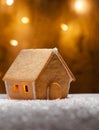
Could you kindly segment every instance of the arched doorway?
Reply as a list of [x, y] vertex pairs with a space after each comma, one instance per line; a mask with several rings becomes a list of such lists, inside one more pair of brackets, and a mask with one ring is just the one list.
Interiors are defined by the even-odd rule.
[[51, 84], [48, 89], [49, 89], [49, 96], [48, 94], [49, 98], [50, 99], [55, 99], [62, 98], [62, 88], [58, 83], [54, 82], [55, 83], [51, 83]]

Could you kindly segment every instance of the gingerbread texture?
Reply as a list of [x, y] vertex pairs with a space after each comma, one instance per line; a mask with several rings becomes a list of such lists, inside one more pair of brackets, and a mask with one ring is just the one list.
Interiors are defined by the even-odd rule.
[[70, 85], [71, 82], [75, 80], [75, 78], [74, 76], [61, 56], [56, 48], [53, 49], [25, 49], [21, 51], [6, 73], [3, 78], [3, 79], [5, 83], [7, 93], [9, 98], [12, 99], [51, 99], [64, 98], [68, 96]]

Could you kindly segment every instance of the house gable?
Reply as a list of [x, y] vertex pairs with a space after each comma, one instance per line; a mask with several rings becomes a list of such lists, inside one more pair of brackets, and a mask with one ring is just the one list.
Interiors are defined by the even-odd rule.
[[41, 100], [43, 96], [44, 97], [46, 98], [47, 97], [46, 93], [47, 87], [49, 87], [51, 83], [56, 82], [58, 82], [61, 86], [63, 90], [62, 95], [63, 93], [62, 97], [66, 97], [67, 94], [69, 89], [70, 82], [71, 82], [69, 70], [68, 72], [66, 67], [65, 69], [66, 66], [64, 67], [65, 64], [61, 61], [55, 52], [53, 52], [53, 53], [49, 59], [46, 65], [43, 69], [40, 74], [36, 80], [35, 85], [36, 86], [37, 98], [41, 98]]

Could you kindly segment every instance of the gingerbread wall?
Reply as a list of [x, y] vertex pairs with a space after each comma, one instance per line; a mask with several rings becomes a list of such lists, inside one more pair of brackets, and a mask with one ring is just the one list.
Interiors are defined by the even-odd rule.
[[67, 73], [65, 68], [64, 68], [62, 64], [58, 58], [55, 54], [53, 54], [47, 65], [45, 67], [36, 81], [35, 86], [36, 84], [35, 88], [36, 86], [36, 95], [38, 99], [46, 99], [48, 97], [47, 92], [48, 86], [50, 90], [50, 87], [51, 83], [56, 82], [62, 87], [62, 98], [65, 98], [67, 96], [70, 84], [70, 79]]
[[[5, 84], [8, 95], [9, 98], [14, 99], [33, 99], [34, 95], [33, 97], [33, 90], [32, 83], [28, 82], [13, 81], [5, 81]], [[25, 92], [23, 87], [25, 86], [23, 85], [27, 85], [28, 87], [28, 92]], [[19, 87], [18, 86], [18, 90], [17, 93], [14, 89], [14, 85], [18, 85]]]

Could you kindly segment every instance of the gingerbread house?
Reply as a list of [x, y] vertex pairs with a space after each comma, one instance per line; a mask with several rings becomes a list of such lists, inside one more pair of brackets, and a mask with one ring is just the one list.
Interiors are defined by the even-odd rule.
[[67, 97], [69, 90], [71, 81], [74, 81], [75, 79], [75, 78], [65, 62], [59, 53], [56, 47], [53, 49], [25, 49], [21, 51], [3, 78], [3, 79], [5, 83], [7, 93], [9, 98], [14, 99], [52, 99], [63, 98]]

